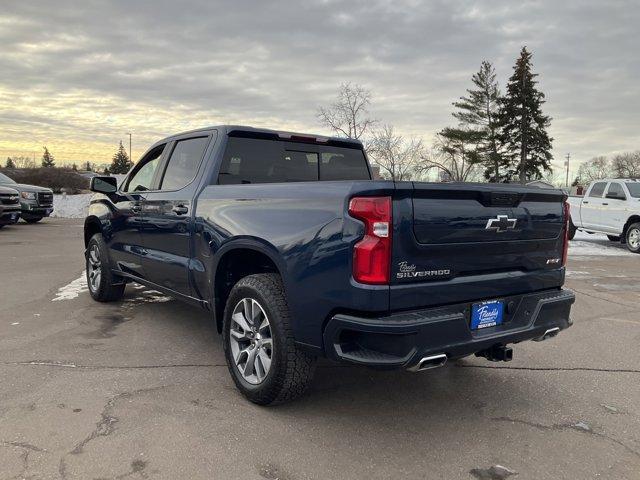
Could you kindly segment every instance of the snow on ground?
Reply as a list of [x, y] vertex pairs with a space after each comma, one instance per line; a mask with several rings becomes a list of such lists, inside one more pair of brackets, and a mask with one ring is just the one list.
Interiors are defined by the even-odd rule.
[[86, 217], [88, 210], [89, 202], [93, 194], [80, 194], [76, 195], [54, 195], [54, 209], [51, 217], [68, 218], [82, 218]]
[[626, 247], [618, 242], [613, 242], [608, 239], [606, 235], [602, 234], [590, 234], [581, 231], [577, 231], [573, 240], [570, 240], [568, 252], [570, 257], [579, 256], [587, 257], [600, 256], [633, 256], [637, 255], [628, 251]]

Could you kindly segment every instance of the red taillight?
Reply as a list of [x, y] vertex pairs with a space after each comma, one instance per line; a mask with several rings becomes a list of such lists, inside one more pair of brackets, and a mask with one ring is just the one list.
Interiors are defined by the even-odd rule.
[[568, 237], [570, 225], [570, 205], [566, 200], [564, 203], [564, 210], [563, 208], [565, 226], [564, 231], [563, 253], [562, 256], [562, 265], [565, 266], [567, 262], [569, 241]]
[[350, 215], [364, 222], [365, 226], [365, 233], [364, 238], [355, 244], [353, 256], [353, 276], [356, 281], [367, 284], [389, 284], [391, 251], [392, 207], [391, 197], [356, 197], [350, 200], [349, 209]]

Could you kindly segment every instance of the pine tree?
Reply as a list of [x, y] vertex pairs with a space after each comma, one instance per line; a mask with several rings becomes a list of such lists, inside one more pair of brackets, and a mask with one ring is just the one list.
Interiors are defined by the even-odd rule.
[[126, 174], [130, 169], [133, 165], [128, 156], [123, 146], [122, 141], [120, 141], [118, 149], [116, 153], [113, 157], [111, 165], [109, 169], [111, 173], [116, 174]]
[[91, 172], [92, 171], [92, 167], [90, 162], [88, 161], [87, 160], [85, 167], [85, 169], [87, 172]]
[[50, 168], [55, 166], [55, 160], [53, 156], [48, 150], [46, 146], [44, 148], [43, 146], [44, 152], [42, 158], [41, 165], [46, 168]]
[[6, 168], [15, 168], [15, 165], [12, 159], [13, 158], [7, 157], [6, 165]]
[[504, 163], [511, 177], [518, 177], [521, 183], [532, 178], [540, 179], [544, 171], [550, 171], [550, 163], [552, 159], [551, 149], [552, 141], [546, 130], [550, 124], [551, 118], [543, 114], [541, 108], [545, 101], [545, 95], [536, 88], [537, 83], [535, 79], [538, 75], [531, 72], [531, 61], [532, 55], [524, 46], [514, 68], [514, 72], [508, 81], [506, 95], [501, 102], [499, 123], [501, 128], [500, 139], [506, 150], [503, 155]]
[[78, 168], [76, 163], [73, 163], [72, 166], [72, 170], [75, 172], [77, 172]]
[[462, 98], [453, 104], [458, 110], [452, 114], [466, 130], [474, 131], [477, 135], [469, 135], [479, 137], [479, 142], [477, 154], [477, 161], [485, 166], [484, 177], [497, 183], [503, 176], [500, 171], [502, 160], [500, 149], [499, 132], [498, 122], [501, 97], [494, 68], [490, 62], [483, 60], [480, 70], [472, 76], [472, 81], [476, 88], [467, 90], [468, 96]]

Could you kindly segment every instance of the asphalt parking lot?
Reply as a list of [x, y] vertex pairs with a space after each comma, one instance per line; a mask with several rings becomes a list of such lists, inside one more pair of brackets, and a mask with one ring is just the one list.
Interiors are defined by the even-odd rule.
[[273, 408], [261, 408], [248, 403], [235, 390], [224, 363], [221, 342], [206, 313], [165, 296], [131, 285], [122, 303], [98, 304], [91, 300], [81, 278], [83, 267], [82, 220], [48, 219], [39, 224], [5, 227], [0, 234], [0, 478], [107, 479], [111, 478], [188, 479], [462, 479], [506, 477], [487, 470], [494, 465], [504, 465], [521, 479], [640, 478], [640, 257], [597, 237], [580, 236], [571, 250], [567, 285], [577, 292], [573, 327], [551, 341], [516, 345], [512, 363], [495, 364], [474, 358], [422, 373], [372, 371], [368, 369], [322, 363], [310, 392], [297, 402]]

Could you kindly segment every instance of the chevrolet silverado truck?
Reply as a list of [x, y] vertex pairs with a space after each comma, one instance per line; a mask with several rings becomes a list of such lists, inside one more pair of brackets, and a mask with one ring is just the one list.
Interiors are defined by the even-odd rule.
[[0, 186], [0, 228], [18, 222], [20, 214], [19, 192], [13, 189]]
[[18, 191], [20, 197], [21, 217], [28, 223], [36, 223], [51, 214], [53, 210], [53, 192], [51, 189], [33, 185], [19, 184], [4, 174], [0, 173], [0, 186], [8, 187]]
[[576, 231], [581, 230], [591, 233], [604, 233], [611, 241], [624, 243], [632, 253], [640, 253], [640, 180], [634, 179], [604, 179], [592, 181], [583, 197], [568, 197], [571, 208], [569, 239], [573, 239]]
[[219, 126], [170, 136], [152, 145], [118, 188], [114, 177], [95, 177], [90, 185], [94, 192], [84, 230], [87, 280], [91, 297], [102, 302], [121, 299], [127, 282], [137, 282], [210, 311], [220, 333], [230, 374], [239, 390], [251, 401], [263, 405], [288, 401], [301, 394], [310, 383], [317, 357], [378, 368], [421, 370], [443, 366], [447, 361], [475, 354], [493, 361], [509, 361], [514, 353], [509, 345], [528, 340], [544, 340], [569, 327], [574, 293], [563, 288], [567, 252], [568, 208], [564, 192], [517, 185], [491, 184], [399, 182], [375, 179], [360, 141], [235, 126]]

